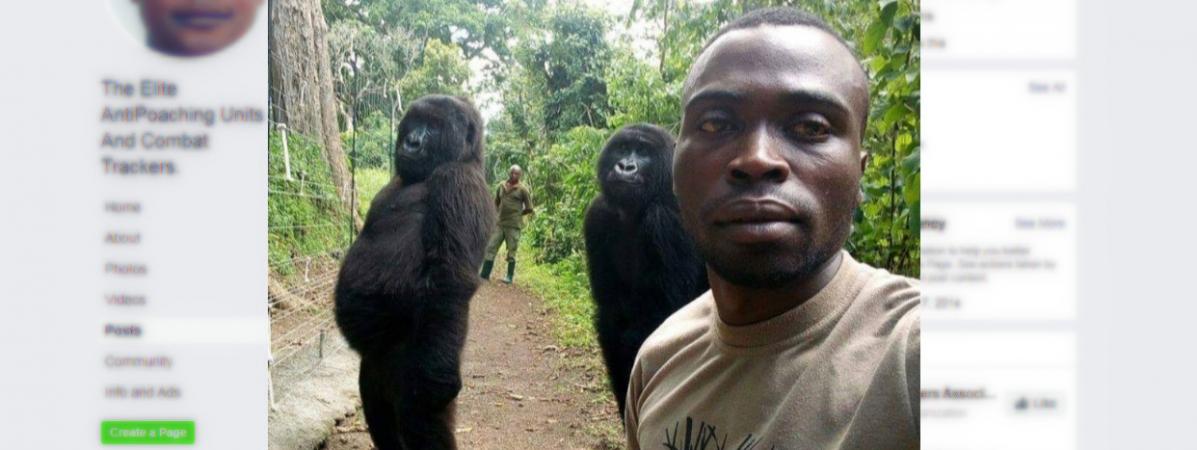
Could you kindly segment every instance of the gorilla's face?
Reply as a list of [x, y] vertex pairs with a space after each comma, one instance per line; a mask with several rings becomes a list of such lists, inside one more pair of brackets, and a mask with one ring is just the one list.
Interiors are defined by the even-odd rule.
[[673, 154], [674, 140], [665, 130], [649, 125], [634, 125], [621, 130], [612, 137], [602, 151], [598, 164], [598, 176], [603, 194], [618, 203], [625, 204], [643, 204], [648, 200], [670, 192], [672, 179], [670, 174]]
[[675, 189], [685, 227], [695, 239], [710, 268], [722, 278], [742, 287], [773, 288], [808, 279], [841, 249], [850, 232], [853, 213], [858, 204], [864, 154], [860, 147], [868, 101], [867, 78], [851, 53], [830, 34], [808, 26], [762, 26], [729, 32], [715, 41], [696, 61], [685, 95], [682, 128], [675, 165]]
[[395, 146], [395, 161], [398, 173], [405, 183], [415, 183], [423, 180], [437, 167], [448, 162], [481, 159], [480, 115], [468, 101], [456, 97], [440, 96], [425, 96], [413, 103], [400, 122], [398, 136]]

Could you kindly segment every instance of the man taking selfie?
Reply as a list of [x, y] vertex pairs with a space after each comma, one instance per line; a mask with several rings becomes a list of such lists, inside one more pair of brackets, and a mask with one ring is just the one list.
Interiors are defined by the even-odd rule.
[[682, 93], [683, 117], [674, 163], [674, 186], [685, 227], [706, 259], [711, 289], [672, 316], [651, 335], [638, 353], [627, 397], [626, 430], [630, 449], [706, 448], [704, 442], [715, 441], [710, 448], [746, 449], [917, 449], [919, 445], [919, 288], [917, 282], [855, 261], [843, 248], [852, 228], [853, 214], [861, 199], [860, 180], [868, 153], [861, 147], [868, 115], [869, 79], [849, 47], [821, 20], [791, 8], [754, 11], [721, 28], [695, 60]]

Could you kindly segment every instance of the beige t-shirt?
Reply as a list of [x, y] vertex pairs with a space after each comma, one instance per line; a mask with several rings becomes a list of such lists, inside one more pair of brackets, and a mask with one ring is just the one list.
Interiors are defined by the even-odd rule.
[[919, 449], [920, 292], [916, 281], [856, 262], [844, 251], [841, 265], [831, 282], [810, 300], [772, 319], [746, 326], [730, 326], [720, 320], [710, 290], [668, 318], [642, 345], [632, 372], [625, 418], [629, 450], [724, 449], [785, 450], [812, 449]]

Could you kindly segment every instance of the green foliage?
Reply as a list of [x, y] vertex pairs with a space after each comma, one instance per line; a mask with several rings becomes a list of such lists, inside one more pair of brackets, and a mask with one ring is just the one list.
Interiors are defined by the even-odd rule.
[[357, 206], [361, 217], [366, 217], [371, 203], [374, 197], [392, 178], [391, 171], [387, 168], [360, 168], [355, 170], [354, 177], [358, 199]]
[[[849, 249], [858, 260], [902, 274], [917, 276], [919, 271], [920, 217], [920, 91], [919, 28], [918, 3], [908, 0], [897, 0], [871, 6], [867, 11], [871, 19], [864, 31], [859, 50], [870, 73], [871, 83], [871, 114], [864, 146], [870, 153], [870, 163], [861, 181], [866, 200], [858, 212], [854, 232], [848, 244]], [[859, 36], [861, 24], [852, 30]]]
[[[733, 20], [751, 7], [745, 3], [731, 0], [713, 0], [709, 2], [691, 2], [683, 0], [636, 0], [628, 16], [629, 22], [638, 20], [657, 25], [660, 31], [656, 38], [658, 70], [662, 79], [671, 82], [683, 82], [690, 69], [691, 65], [708, 38], [724, 24]], [[680, 88], [675, 94], [680, 98]]]
[[606, 130], [578, 126], [566, 133], [558, 143], [552, 145], [549, 150], [532, 158], [527, 166], [529, 186], [533, 186], [533, 195], [539, 211], [530, 222], [526, 236], [532, 247], [536, 248], [538, 261], [557, 262], [570, 258], [582, 258], [585, 252], [582, 229], [582, 224], [586, 207], [598, 193], [595, 171], [598, 153], [610, 133]]
[[377, 168], [390, 170], [393, 145], [392, 120], [384, 112], [375, 110], [366, 117], [360, 119], [355, 130], [346, 131], [342, 133], [342, 140], [344, 148], [349, 149], [350, 156], [357, 168]]
[[[330, 30], [327, 36], [334, 71], [335, 87], [340, 108], [339, 119], [343, 129], [355, 129], [354, 118], [369, 117], [376, 112], [392, 115], [402, 111], [404, 105], [423, 95], [432, 93], [456, 95], [469, 94], [466, 84], [471, 75], [468, 61], [477, 58], [488, 59], [492, 68], [511, 58], [507, 45], [512, 37], [512, 17], [518, 17], [530, 7], [523, 2], [499, 0], [375, 0], [359, 1], [325, 0], [322, 4]], [[540, 2], [532, 1], [532, 7], [540, 7]]]
[[[358, 117], [365, 117], [377, 112], [388, 114], [398, 87], [398, 78], [410, 69], [420, 50], [412, 40], [410, 34], [397, 30], [385, 33], [355, 20], [345, 20], [330, 23], [330, 30], [327, 36], [335, 77], [334, 90], [342, 106], [354, 106]], [[365, 96], [387, 96], [391, 101], [362, 101]], [[341, 117], [343, 121], [350, 118]]]
[[570, 7], [561, 10], [549, 18], [550, 39], [536, 54], [535, 65], [544, 67], [545, 85], [548, 97], [545, 114], [546, 127], [557, 132], [568, 130], [576, 126], [602, 126], [606, 123], [607, 107], [606, 101], [607, 89], [603, 78], [606, 65], [609, 61], [608, 48], [604, 35], [608, 19], [600, 12], [579, 7]]
[[460, 48], [453, 44], [446, 44], [438, 40], [430, 40], [426, 46], [422, 63], [417, 67], [405, 75], [399, 84], [403, 100], [409, 103], [427, 94], [464, 95], [466, 90], [466, 83], [469, 79], [470, 75], [468, 64], [463, 56]]
[[536, 296], [544, 301], [549, 310], [553, 312], [555, 337], [562, 346], [570, 348], [595, 349], [597, 345], [596, 333], [593, 327], [594, 305], [590, 300], [589, 283], [584, 266], [579, 258], [569, 258], [555, 263], [535, 262], [535, 250], [521, 246], [518, 257], [528, 263], [521, 263], [519, 274], [516, 279], [518, 284], [528, 287]]
[[635, 57], [627, 47], [621, 47], [616, 50], [613, 61], [605, 75], [608, 87], [608, 99], [612, 112], [608, 120], [608, 128], [615, 130], [627, 125], [640, 122], [653, 123], [666, 128], [676, 134], [679, 130], [681, 105], [680, 99], [682, 79], [666, 82], [660, 75], [658, 70], [645, 61]]
[[605, 13], [575, 3], [567, 3], [560, 6], [529, 13], [516, 29], [519, 38], [511, 48], [515, 60], [496, 74], [494, 81], [503, 99], [503, 111], [488, 124], [487, 151], [491, 180], [504, 178], [510, 164], [519, 164], [527, 168], [559, 139], [576, 127], [602, 128], [606, 126], [611, 109], [607, 98], [606, 73], [611, 63], [611, 51], [605, 36], [606, 29], [613, 23]]
[[268, 137], [268, 252], [271, 270], [284, 275], [294, 273], [294, 261], [301, 257], [325, 255], [347, 247], [352, 231], [350, 218], [338, 199], [327, 164], [318, 143], [295, 133], [288, 133], [288, 148], [292, 178], [286, 179], [285, 161], [281, 136], [272, 130]]
[[[860, 261], [917, 277], [919, 264], [920, 106], [918, 0], [635, 0], [626, 16], [615, 18], [578, 0], [383, 0], [352, 2], [328, 0], [323, 3], [331, 28], [330, 45], [338, 69], [338, 98], [357, 109], [354, 131], [342, 134], [347, 143], [356, 140], [356, 171], [361, 212], [368, 208], [368, 199], [389, 177], [392, 111], [426, 93], [467, 94], [481, 104], [483, 92], [500, 106], [488, 119], [486, 141], [487, 172], [492, 183], [506, 177], [508, 165], [521, 164], [538, 207], [524, 234], [522, 278], [561, 315], [562, 340], [583, 345], [593, 342], [581, 227], [586, 206], [597, 193], [594, 163], [606, 139], [619, 127], [638, 122], [656, 123], [676, 133], [680, 121], [681, 89], [693, 61], [711, 34], [746, 11], [765, 6], [792, 5], [824, 17], [853, 47], [870, 77], [871, 110], [863, 146], [871, 156], [861, 182], [865, 200], [858, 212], [848, 248]], [[285, 204], [295, 221], [323, 213], [326, 220], [344, 220], [322, 203]], [[286, 244], [312, 251], [332, 244], [316, 235], [288, 235]], [[284, 247], [272, 235], [271, 258]], [[272, 196], [272, 216], [283, 205]], [[276, 174], [273, 140], [270, 173]]]
[[[362, 1], [324, 0], [323, 7], [328, 23], [356, 21], [384, 33], [399, 30], [412, 36], [412, 41], [420, 43], [433, 39], [455, 44], [466, 51], [467, 58], [478, 56], [485, 49], [492, 49], [501, 56], [506, 54], [505, 46], [510, 36], [510, 27], [508, 23], [513, 18], [511, 2], [496, 0], [368, 0]], [[534, 1], [532, 7], [542, 6], [544, 2]]]
[[521, 38], [513, 49], [516, 66], [502, 77], [527, 77], [522, 80], [514, 80], [517, 99], [527, 98], [523, 94], [531, 94], [543, 97], [543, 107], [536, 116], [543, 123], [535, 124], [519, 124], [523, 128], [542, 126], [547, 133], [562, 133], [576, 126], [600, 127], [605, 125], [608, 112], [604, 74], [610, 59], [605, 33], [611, 21], [604, 12], [577, 4], [568, 3], [529, 17], [529, 22], [519, 29]]

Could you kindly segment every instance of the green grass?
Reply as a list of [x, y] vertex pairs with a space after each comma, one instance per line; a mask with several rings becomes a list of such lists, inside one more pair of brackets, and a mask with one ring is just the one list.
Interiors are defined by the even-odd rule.
[[[288, 134], [288, 152], [284, 154], [281, 136], [272, 130], [268, 140], [268, 249], [271, 272], [286, 276], [294, 275], [296, 271], [295, 261], [308, 257], [321, 257], [345, 247], [349, 242], [351, 230], [346, 207], [339, 201], [320, 144], [297, 133]], [[291, 175], [288, 180], [286, 168], [289, 161]]]
[[370, 204], [377, 192], [389, 182], [391, 178], [389, 170], [382, 168], [358, 168], [355, 172], [355, 182], [358, 199], [358, 207], [361, 217], [366, 217]]
[[516, 283], [526, 287], [535, 295], [543, 301], [552, 314], [555, 338], [562, 347], [592, 350], [597, 349], [597, 340], [594, 328], [595, 307], [590, 297], [589, 286], [581, 255], [577, 255], [552, 264], [536, 263], [531, 249], [524, 246], [519, 250]]

